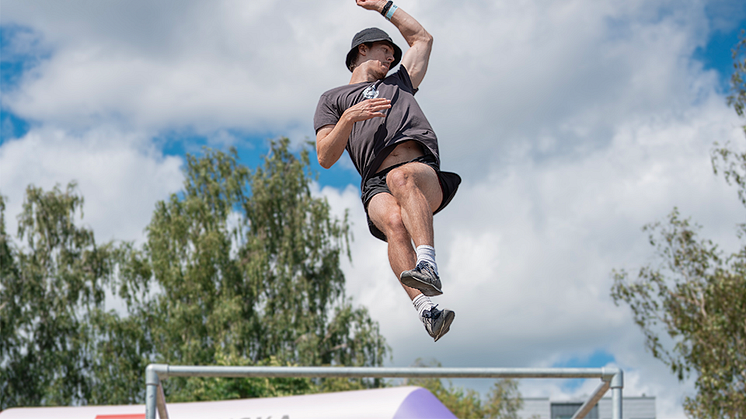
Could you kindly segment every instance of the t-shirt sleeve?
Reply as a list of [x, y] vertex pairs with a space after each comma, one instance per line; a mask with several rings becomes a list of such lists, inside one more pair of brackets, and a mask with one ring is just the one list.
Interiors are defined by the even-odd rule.
[[314, 128], [316, 132], [325, 125], [335, 125], [341, 117], [341, 114], [335, 102], [327, 92], [320, 97], [314, 117]]
[[409, 74], [406, 68], [402, 65], [400, 65], [399, 69], [396, 75], [401, 81], [401, 86], [408, 90], [412, 95], [416, 94], [419, 89], [414, 88]]

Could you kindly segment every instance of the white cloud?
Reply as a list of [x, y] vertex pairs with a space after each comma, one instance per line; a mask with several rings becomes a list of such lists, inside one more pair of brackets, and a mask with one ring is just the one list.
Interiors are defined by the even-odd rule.
[[142, 240], [144, 227], [148, 224], [156, 201], [165, 198], [182, 185], [181, 158], [164, 156], [150, 145], [148, 136], [135, 134], [123, 135], [120, 131], [100, 127], [78, 134], [74, 134], [58, 129], [47, 128], [33, 129], [24, 137], [3, 143], [0, 149], [0, 193], [10, 198], [6, 210], [7, 231], [14, 235], [16, 230], [16, 217], [21, 211], [26, 187], [31, 184], [49, 190], [59, 184], [63, 189], [70, 181], [77, 181], [78, 191], [85, 199], [83, 224], [93, 228], [99, 243], [113, 239], [124, 240]]
[[[126, 127], [164, 129], [175, 125], [193, 127], [199, 131], [209, 131], [225, 127], [264, 131], [267, 127], [280, 127], [304, 121], [306, 133], [311, 133], [311, 116], [319, 95], [326, 86], [345, 81], [348, 76], [343, 61], [346, 39], [364, 19], [353, 19], [340, 26], [329, 8], [339, 9], [337, 2], [296, 2], [290, 8], [286, 2], [164, 2], [154, 6], [147, 2], [125, 2], [81, 8], [83, 2], [74, 2], [60, 9], [55, 2], [40, 2], [32, 5], [6, 0], [3, 21], [43, 28], [45, 43], [56, 46], [53, 54], [25, 79], [20, 89], [6, 95], [3, 102], [21, 116], [76, 127], [112, 120], [118, 121]], [[329, 27], [335, 27], [335, 32], [349, 28], [338, 36], [329, 36]], [[355, 12], [354, 3], [341, 8]]]

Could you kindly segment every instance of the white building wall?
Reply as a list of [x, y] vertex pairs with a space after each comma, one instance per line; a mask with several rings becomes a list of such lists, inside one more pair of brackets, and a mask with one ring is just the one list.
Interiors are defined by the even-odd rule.
[[[622, 404], [622, 415], [624, 419], [656, 419], [655, 397], [624, 397]], [[612, 407], [611, 398], [605, 397], [599, 401], [599, 419], [612, 419]]]
[[537, 419], [550, 419], [550, 413], [551, 411], [549, 398], [523, 398], [523, 407], [518, 413], [519, 418], [524, 419], [528, 419], [532, 418]]
[[[623, 419], [656, 419], [655, 397], [624, 397], [622, 405], [623, 412]], [[522, 419], [551, 419], [551, 402], [549, 398], [524, 398], [523, 408], [518, 413], [518, 417]], [[612, 405], [610, 397], [604, 397], [599, 401], [598, 406], [599, 419], [612, 419]]]

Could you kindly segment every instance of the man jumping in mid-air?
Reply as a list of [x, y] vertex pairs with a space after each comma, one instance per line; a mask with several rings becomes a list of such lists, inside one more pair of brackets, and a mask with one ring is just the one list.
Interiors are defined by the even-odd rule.
[[[436, 136], [414, 97], [427, 71], [433, 38], [416, 20], [389, 0], [356, 0], [357, 4], [365, 9], [379, 12], [396, 26], [410, 47], [403, 56], [401, 50], [383, 30], [370, 27], [356, 34], [345, 62], [352, 74], [349, 84], [329, 90], [321, 96], [314, 118], [314, 124], [317, 135], [317, 156], [322, 167], [329, 168], [338, 160], [346, 149], [361, 176], [362, 201], [368, 217], [369, 229], [374, 236], [388, 242], [388, 256], [391, 267], [412, 301], [428, 333], [436, 341], [448, 332], [456, 313], [448, 309], [438, 310], [429, 297], [442, 294], [434, 247], [433, 216], [450, 202], [461, 180], [458, 174], [440, 171], [440, 158]], [[401, 65], [396, 73], [387, 77], [387, 73], [401, 61]]]

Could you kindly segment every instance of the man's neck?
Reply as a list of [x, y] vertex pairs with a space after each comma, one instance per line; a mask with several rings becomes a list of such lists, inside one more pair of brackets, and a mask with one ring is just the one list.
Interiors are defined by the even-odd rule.
[[374, 75], [369, 72], [365, 71], [365, 69], [361, 67], [357, 67], [353, 72], [349, 84], [353, 84], [365, 82], [373, 82], [379, 79]]

